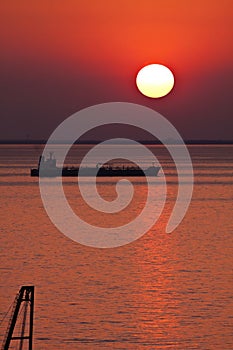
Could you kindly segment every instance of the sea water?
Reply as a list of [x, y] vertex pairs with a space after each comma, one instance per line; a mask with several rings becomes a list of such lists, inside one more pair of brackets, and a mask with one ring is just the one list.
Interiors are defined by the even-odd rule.
[[[163, 168], [167, 184], [167, 198], [165, 207], [157, 223], [141, 238], [129, 244], [116, 248], [103, 249], [85, 246], [71, 240], [62, 233], [52, 224], [42, 204], [37, 178], [30, 177], [30, 168], [36, 166], [43, 145], [0, 145], [0, 175], [1, 285], [0, 320], [4, 316], [21, 285], [35, 285], [34, 340], [34, 350], [113, 349], [173, 349], [186, 350], [199, 349], [228, 350], [233, 349], [233, 285], [232, 274], [233, 222], [232, 218], [233, 180], [233, 145], [193, 145], [189, 147], [194, 169], [194, 188], [192, 200], [186, 215], [174, 232], [167, 234], [165, 229], [176, 199], [178, 190], [176, 168], [163, 146], [148, 146], [158, 158]], [[76, 178], [64, 178], [63, 184], [66, 195], [75, 213], [94, 225], [105, 227], [122, 225], [132, 220], [142, 209], [147, 193], [147, 185], [144, 179], [134, 179], [135, 201], [121, 214], [100, 214], [87, 207], [80, 196]], [[116, 196], [114, 179], [102, 179], [97, 180], [99, 192], [105, 199], [112, 200]], [[76, 165], [89, 146], [75, 145], [66, 162], [71, 165]], [[9, 320], [8, 314], [1, 325], [2, 340]], [[188, 185], [190, 180], [189, 174], [184, 174], [182, 181]], [[156, 184], [158, 191], [163, 177], [161, 171]]]

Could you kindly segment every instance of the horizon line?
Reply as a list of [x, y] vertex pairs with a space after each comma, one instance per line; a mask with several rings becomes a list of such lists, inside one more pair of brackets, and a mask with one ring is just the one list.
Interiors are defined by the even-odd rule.
[[[233, 140], [210, 139], [209, 139], [185, 139], [183, 140], [185, 144], [233, 144]], [[0, 140], [0, 144], [41, 144], [43, 145], [47, 143], [47, 141], [42, 139], [28, 140], [22, 139], [18, 139], [10, 140], [12, 139], [8, 139], [6, 140]], [[79, 141], [77, 141], [73, 144], [97, 144], [104, 141], [105, 140], [83, 140]], [[134, 140], [144, 144], [163, 144], [158, 140]], [[180, 143], [176, 140], [167, 139], [166, 142], [170, 144], [177, 144]], [[69, 143], [69, 140], [64, 140], [63, 142], [59, 142], [56, 144], [65, 144]]]

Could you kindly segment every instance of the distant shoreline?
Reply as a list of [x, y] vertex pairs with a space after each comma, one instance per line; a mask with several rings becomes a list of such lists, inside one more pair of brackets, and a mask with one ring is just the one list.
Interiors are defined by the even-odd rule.
[[[184, 143], [188, 145], [229, 145], [233, 144], [233, 140], [184, 140]], [[43, 140], [0, 140], [0, 144], [2, 145], [7, 144], [26, 144], [30, 145], [37, 144], [45, 145], [47, 141]], [[83, 140], [75, 142], [75, 144], [85, 145], [86, 144], [97, 144], [104, 141], [105, 140], [92, 140], [82, 141]], [[154, 145], [161, 144], [161, 142], [152, 140], [137, 140], [136, 141], [142, 143], [140, 144]], [[167, 140], [168, 145], [169, 144], [180, 144], [177, 142], [172, 141], [174, 140]], [[69, 141], [65, 142], [66, 141], [62, 142], [59, 142], [59, 144], [64, 144], [69, 143]]]

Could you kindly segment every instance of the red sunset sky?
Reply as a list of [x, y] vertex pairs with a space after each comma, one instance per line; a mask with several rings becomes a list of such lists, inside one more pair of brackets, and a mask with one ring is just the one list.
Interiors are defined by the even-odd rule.
[[[1, 120], [0, 139], [23, 139], [28, 135], [33, 139], [45, 139], [68, 116], [85, 107], [99, 103], [117, 101], [135, 102], [153, 108], [171, 121], [185, 139], [232, 139], [233, 119], [232, 113], [233, 49], [232, 44], [233, 30], [232, 1], [228, 0], [215, 1], [211, 0], [195, 1], [117, 0], [119, 1], [103, 0], [84, 1], [80, 0], [2, 0], [1, 4], [0, 33], [1, 51], [0, 60], [1, 80], [1, 102], [0, 106]], [[135, 75], [144, 64], [161, 63], [167, 65], [175, 74], [176, 84], [171, 94], [159, 99], [150, 99], [140, 94], [135, 86]]]

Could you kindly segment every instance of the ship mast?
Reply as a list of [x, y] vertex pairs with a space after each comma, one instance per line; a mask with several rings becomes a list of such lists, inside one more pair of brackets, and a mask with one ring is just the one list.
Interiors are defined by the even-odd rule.
[[[11, 341], [16, 340], [20, 340], [19, 348], [20, 350], [24, 349], [23, 348], [24, 339], [28, 341], [28, 350], [32, 350], [33, 330], [33, 323], [34, 301], [34, 286], [22, 286], [16, 297], [13, 305], [12, 312], [9, 322], [8, 326], [2, 346], [1, 350], [8, 350], [10, 346]], [[13, 335], [20, 309], [23, 311], [23, 317], [20, 334], [18, 337]], [[25, 336], [25, 331], [27, 318], [28, 318], [29, 323], [28, 332]], [[29, 309], [29, 315], [27, 314]]]

